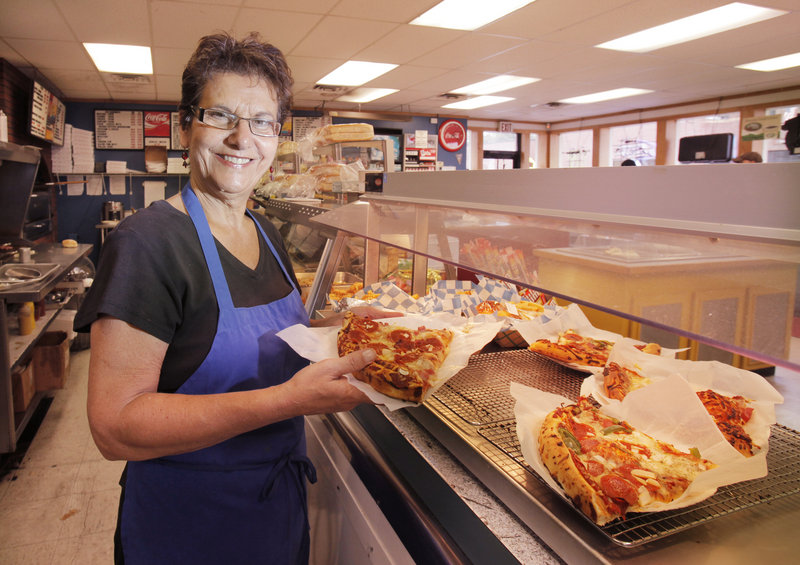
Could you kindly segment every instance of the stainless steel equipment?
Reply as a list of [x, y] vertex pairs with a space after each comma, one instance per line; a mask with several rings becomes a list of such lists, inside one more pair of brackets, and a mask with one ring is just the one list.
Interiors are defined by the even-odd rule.
[[122, 220], [123, 214], [123, 203], [116, 201], [106, 201], [103, 206], [102, 221], [118, 221]]

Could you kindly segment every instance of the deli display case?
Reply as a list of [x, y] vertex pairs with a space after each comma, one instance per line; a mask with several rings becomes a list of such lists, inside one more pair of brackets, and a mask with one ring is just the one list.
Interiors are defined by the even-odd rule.
[[[685, 358], [718, 360], [744, 368], [776, 367], [783, 382], [800, 378], [800, 352], [791, 331], [797, 312], [800, 241], [800, 200], [796, 195], [796, 165], [765, 164], [757, 166], [711, 165], [609, 169], [466, 171], [385, 175], [384, 193], [364, 195], [357, 201], [314, 216], [309, 223], [328, 236], [306, 305], [311, 315], [325, 315], [327, 292], [342, 267], [347, 240], [363, 240], [363, 284], [382, 281], [388, 256], [408, 259], [410, 292], [424, 296], [432, 267], [447, 278], [477, 273], [602, 313], [620, 333], [672, 347], [690, 346]], [[523, 459], [516, 433], [510, 383], [515, 382], [575, 399], [585, 375], [546, 361], [527, 349], [489, 348], [473, 355], [469, 365], [419, 407], [394, 411], [365, 405], [349, 414], [309, 418], [309, 427], [322, 426], [338, 439], [354, 480], [362, 481], [415, 561], [413, 546], [423, 544], [433, 562], [496, 562], [667, 563], [713, 558], [732, 563], [791, 559], [799, 546], [791, 535], [800, 518], [800, 442], [797, 396], [787, 395], [770, 436], [767, 477], [728, 485], [706, 501], [678, 511], [639, 513], [599, 528], [543, 482]], [[416, 511], [423, 526], [409, 531], [406, 519], [395, 518], [397, 503]], [[402, 485], [400, 501], [385, 503], [387, 484]], [[434, 496], [418, 484], [444, 478], [442, 487]], [[391, 442], [410, 443], [412, 452], [399, 459]], [[478, 557], [472, 539], [488, 539], [482, 546], [495, 549]], [[479, 494], [464, 493], [460, 480], [473, 483]], [[462, 506], [439, 500], [455, 493]], [[405, 459], [420, 459], [411, 472]], [[501, 530], [504, 523], [511, 523], [513, 534]]]

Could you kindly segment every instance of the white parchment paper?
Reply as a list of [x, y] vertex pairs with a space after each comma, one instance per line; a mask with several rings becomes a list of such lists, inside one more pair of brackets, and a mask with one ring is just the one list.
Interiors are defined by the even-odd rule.
[[[746, 458], [733, 448], [721, 435], [694, 392], [681, 377], [673, 375], [626, 397], [633, 399], [624, 403], [615, 401], [602, 407], [601, 411], [610, 416], [626, 421], [635, 428], [657, 439], [671, 444], [684, 451], [696, 446], [703, 457], [715, 463], [717, 467], [699, 474], [682, 496], [671, 503], [654, 502], [647, 511], [661, 511], [689, 506], [712, 496], [720, 486], [760, 477], [766, 475], [766, 462], [765, 453]], [[560, 405], [573, 403], [566, 398], [511, 382], [511, 394], [516, 399], [515, 410], [518, 436], [525, 461], [557, 492], [567, 498], [559, 484], [551, 476], [539, 454], [539, 433], [545, 416]]]
[[[382, 320], [390, 324], [413, 329], [423, 326], [434, 329], [449, 329], [455, 333], [447, 356], [428, 393], [430, 395], [468, 364], [470, 356], [493, 339], [502, 325], [502, 322], [488, 323], [476, 323], [460, 316], [444, 313], [428, 316], [411, 315], [389, 318]], [[340, 326], [310, 328], [299, 324], [282, 330], [277, 335], [291, 346], [297, 353], [313, 362], [338, 357], [337, 344], [337, 336]], [[348, 382], [363, 392], [375, 403], [384, 405], [390, 410], [413, 406], [418, 404], [392, 398], [378, 392], [365, 383], [348, 374]]]
[[[572, 303], [568, 307], [546, 312], [542, 317], [531, 320], [513, 320], [509, 321], [529, 345], [540, 339], [545, 339], [555, 343], [558, 339], [560, 333], [568, 330], [572, 330], [585, 337], [614, 342], [615, 346], [620, 342], [627, 341], [633, 344], [641, 344], [645, 342], [633, 340], [616, 333], [594, 327], [577, 304]], [[560, 364], [582, 372], [592, 372], [592, 368], [587, 366], [573, 363], [564, 363], [553, 360]], [[662, 347], [661, 357], [673, 358], [679, 350]]]

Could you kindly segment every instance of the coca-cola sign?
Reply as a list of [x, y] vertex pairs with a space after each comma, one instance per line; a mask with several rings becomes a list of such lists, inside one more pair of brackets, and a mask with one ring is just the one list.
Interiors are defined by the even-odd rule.
[[170, 112], [152, 111], [146, 111], [144, 114], [144, 131], [146, 137], [170, 137]]
[[440, 127], [438, 135], [439, 139], [439, 143], [442, 148], [448, 151], [453, 152], [460, 150], [464, 145], [466, 141], [466, 130], [463, 124], [459, 120], [451, 119], [443, 122]]

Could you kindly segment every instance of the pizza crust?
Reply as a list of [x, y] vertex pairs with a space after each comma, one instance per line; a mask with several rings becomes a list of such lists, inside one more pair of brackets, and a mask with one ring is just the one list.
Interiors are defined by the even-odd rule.
[[608, 502], [584, 477], [573, 461], [570, 450], [565, 444], [558, 431], [559, 425], [564, 423], [562, 418], [557, 415], [558, 411], [554, 411], [547, 415], [542, 425], [539, 435], [539, 451], [543, 462], [553, 478], [561, 485], [565, 493], [580, 510], [598, 525], [603, 525], [621, 517], [620, 511], [611, 507]]

